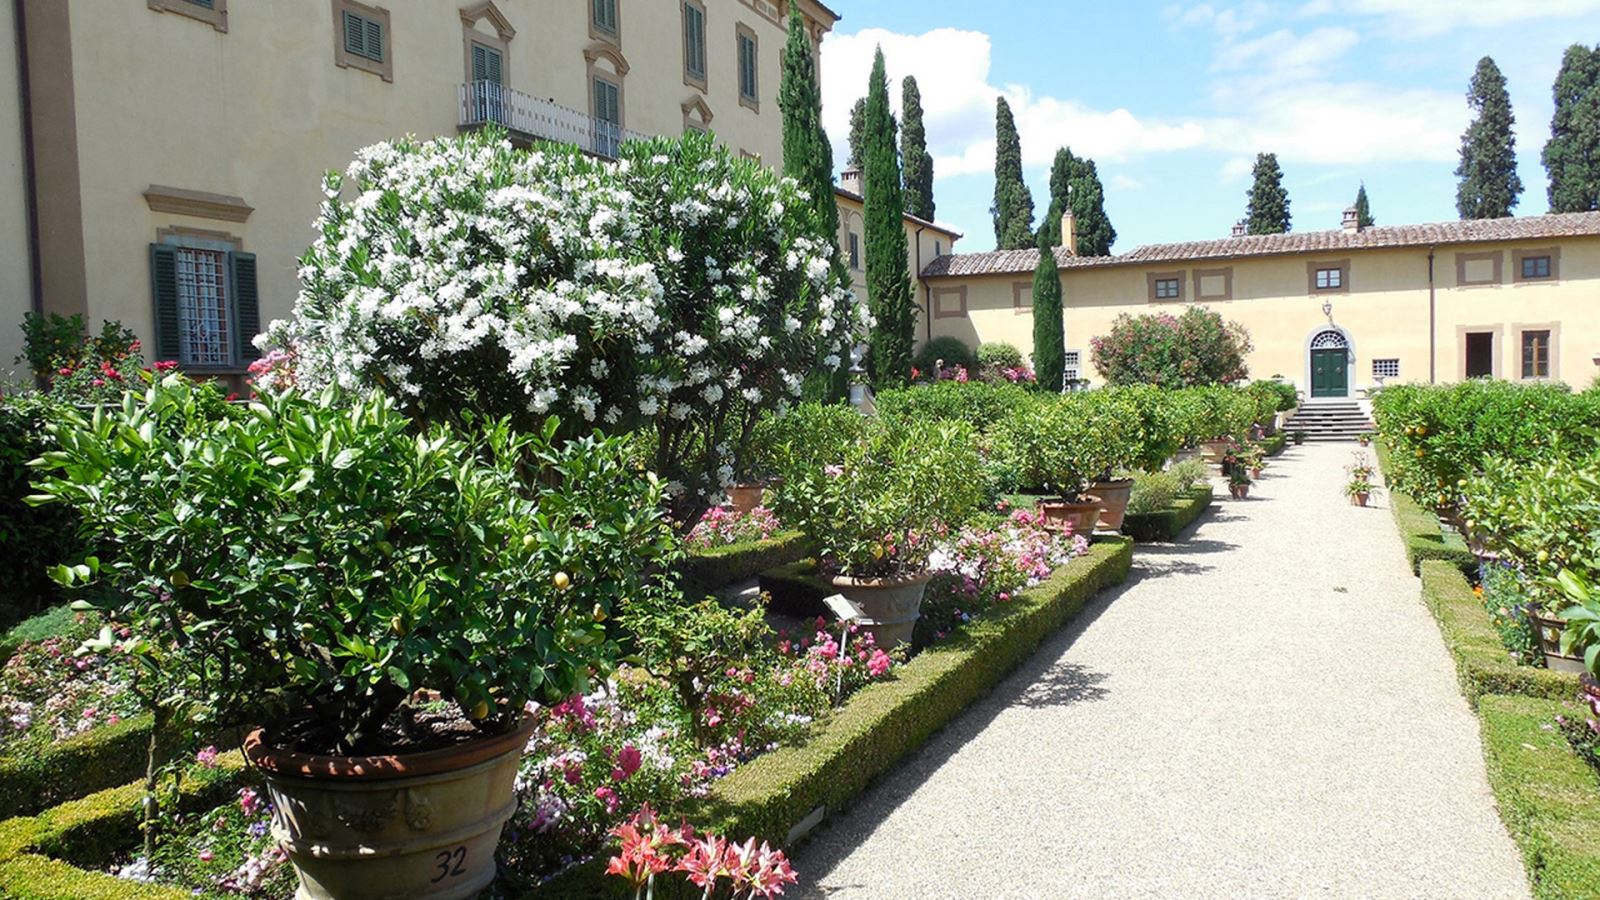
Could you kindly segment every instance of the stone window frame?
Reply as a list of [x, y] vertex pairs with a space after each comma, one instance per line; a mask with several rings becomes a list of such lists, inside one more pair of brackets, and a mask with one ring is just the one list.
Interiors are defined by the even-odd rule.
[[1457, 325], [1456, 330], [1456, 344], [1458, 360], [1455, 370], [1457, 380], [1464, 381], [1468, 379], [1466, 372], [1467, 360], [1467, 335], [1474, 333], [1488, 333], [1492, 335], [1491, 346], [1491, 378], [1502, 378], [1504, 374], [1502, 359], [1504, 340], [1504, 326], [1500, 324], [1492, 325]]
[[[703, 93], [708, 92], [710, 61], [710, 54], [708, 37], [710, 31], [707, 11], [703, 0], [681, 0], [680, 11], [682, 25], [683, 53], [683, 80], [685, 85], [695, 88]], [[701, 21], [701, 43], [703, 72], [697, 77], [692, 74], [689, 67], [688, 36], [688, 10], [691, 6], [699, 10]]]
[[[386, 8], [368, 5], [354, 0], [332, 0], [333, 31], [336, 65], [341, 68], [356, 69], [377, 75], [388, 84], [394, 81], [394, 43], [390, 12]], [[378, 22], [382, 30], [383, 40], [382, 62], [348, 52], [345, 47], [344, 15], [347, 11]]]
[[1012, 281], [1013, 297], [1013, 310], [1015, 315], [1031, 315], [1033, 310], [1032, 281]]
[[[1560, 246], [1551, 247], [1514, 250], [1512, 254], [1512, 272], [1514, 284], [1538, 284], [1560, 282]], [[1523, 264], [1525, 259], [1543, 257], [1550, 257], [1550, 275], [1546, 277], [1527, 278], [1523, 276]]]
[[[1510, 327], [1510, 333], [1515, 337], [1515, 381], [1559, 381], [1560, 371], [1560, 344], [1561, 322], [1513, 323]], [[1549, 332], [1548, 363], [1548, 375], [1523, 376], [1523, 334], [1532, 331], [1545, 331]], [[1552, 271], [1554, 271], [1554, 263], [1552, 259]]]
[[[1230, 301], [1234, 298], [1233, 289], [1233, 267], [1219, 267], [1207, 269], [1196, 269], [1193, 273], [1193, 296], [1196, 302], [1217, 301]], [[1204, 295], [1202, 288], [1203, 278], [1223, 277], [1224, 281], [1224, 289], [1222, 294], [1214, 296]]]
[[849, 268], [853, 271], [862, 271], [862, 259], [860, 235], [851, 229], [847, 234], [847, 254], [849, 261]]
[[[1185, 301], [1185, 292], [1186, 272], [1182, 270], [1175, 271], [1151, 272], [1147, 274], [1148, 301], [1152, 303], [1180, 303]], [[1176, 282], [1178, 294], [1174, 297], [1159, 297], [1157, 291], [1158, 283], [1168, 281]]]
[[[491, 0], [479, 3], [459, 10], [463, 28], [464, 77], [467, 82], [473, 82], [472, 46], [476, 43], [500, 54], [502, 85], [509, 86], [511, 82], [509, 44], [517, 32], [506, 17]], [[488, 19], [495, 32], [494, 36], [487, 35], [475, 27], [482, 19]]]
[[[1456, 287], [1477, 287], [1498, 286], [1503, 283], [1503, 268], [1504, 254], [1500, 251], [1483, 251], [1485, 252], [1455, 253]], [[1494, 270], [1490, 281], [1472, 281], [1467, 279], [1466, 274], [1467, 264], [1476, 261], [1492, 261]]]
[[[760, 57], [759, 36], [755, 30], [741, 21], [736, 24], [736, 45], [735, 49], [736, 87], [740, 105], [757, 113], [760, 113], [760, 75], [759, 71]], [[754, 96], [748, 96], [744, 92], [742, 63], [740, 59], [740, 52], [744, 38], [751, 42], [753, 59], [752, 72], [754, 79]]]
[[691, 96], [682, 103], [683, 118], [685, 134], [692, 130], [698, 133], [709, 133], [714, 114], [702, 96], [696, 94]]
[[[1346, 294], [1350, 292], [1350, 276], [1351, 262], [1350, 258], [1335, 260], [1313, 260], [1307, 262], [1308, 295]], [[1316, 283], [1319, 271], [1339, 270], [1340, 286], [1319, 288]]]
[[[583, 51], [586, 64], [585, 83], [588, 96], [588, 109], [591, 120], [595, 122], [600, 121], [595, 101], [595, 82], [599, 80], [607, 82], [617, 89], [617, 127], [620, 133], [618, 143], [620, 144], [626, 132], [627, 109], [626, 94], [626, 77], [631, 67], [618, 48], [607, 43], [591, 44]], [[602, 58], [611, 64], [611, 72], [596, 66]], [[590, 152], [595, 152], [595, 147], [584, 148]]]
[[[952, 288], [930, 288], [930, 303], [933, 308], [934, 318], [963, 318], [968, 316], [968, 286], [963, 285]], [[943, 301], [948, 297], [954, 297], [958, 302], [957, 308], [952, 311], [946, 311]]]
[[153, 212], [163, 212], [199, 218], [242, 223], [248, 220], [254, 209], [240, 197], [236, 196], [163, 185], [150, 184], [143, 195], [149, 209]]
[[594, 0], [585, 0], [588, 8], [586, 14], [589, 36], [592, 40], [601, 41], [620, 47], [622, 42], [622, 37], [624, 25], [623, 4], [622, 0], [612, 0], [615, 12], [616, 23], [614, 31], [609, 31], [601, 27], [596, 21]]
[[169, 12], [210, 24], [218, 33], [228, 33], [228, 19], [227, 0], [213, 0], [211, 8], [207, 8], [189, 0], [147, 0], [147, 7], [151, 10], [165, 13]]

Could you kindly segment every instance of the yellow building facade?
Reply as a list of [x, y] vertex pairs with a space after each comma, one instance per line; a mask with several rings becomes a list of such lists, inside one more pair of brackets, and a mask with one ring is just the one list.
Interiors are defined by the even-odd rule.
[[[1247, 360], [1252, 377], [1283, 376], [1311, 397], [1353, 397], [1386, 383], [1459, 381], [1469, 377], [1564, 381], [1584, 388], [1600, 370], [1600, 212], [1423, 225], [1356, 228], [1148, 246], [1114, 257], [1080, 258], [1058, 249], [1069, 376], [1104, 383], [1092, 364], [1091, 341], [1108, 333], [1119, 314], [1181, 313], [1187, 305], [1203, 305], [1248, 329], [1254, 348]], [[1038, 250], [953, 255], [939, 259], [922, 271], [934, 335], [951, 335], [973, 346], [983, 342], [1010, 342], [1028, 354], [1032, 351], [1031, 283]]]
[[782, 127], [777, 98], [790, 3], [797, 3], [817, 44], [839, 17], [816, 0], [390, 0], [382, 4], [342, 0], [20, 0], [0, 32], [0, 208], [0, 367], [21, 349], [17, 324], [28, 309], [120, 320], [144, 338], [150, 358], [178, 357], [193, 372], [238, 373], [248, 363], [248, 340], [261, 323], [289, 314], [298, 287], [297, 260], [312, 240], [323, 172], [343, 169], [360, 147], [409, 134], [430, 138], [498, 122], [519, 139], [573, 142], [604, 158], [627, 138], [709, 130], [728, 148], [781, 167]]
[[[849, 267], [853, 292], [860, 303], [867, 304], [869, 300], [865, 277], [865, 208], [860, 170], [847, 169], [835, 194], [839, 215], [838, 241], [842, 256]], [[954, 253], [955, 243], [963, 237], [961, 233], [948, 226], [907, 214], [902, 217], [907, 239], [907, 272], [918, 273], [941, 257]], [[926, 314], [930, 306], [929, 286], [925, 280], [913, 280], [913, 291], [918, 310], [915, 330], [919, 344], [932, 336], [932, 321]]]

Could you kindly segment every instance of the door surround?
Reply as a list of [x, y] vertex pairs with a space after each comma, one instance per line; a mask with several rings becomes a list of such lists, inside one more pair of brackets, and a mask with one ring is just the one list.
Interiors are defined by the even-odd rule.
[[1345, 349], [1349, 365], [1346, 372], [1344, 398], [1352, 396], [1355, 390], [1353, 370], [1356, 357], [1354, 341], [1350, 337], [1347, 331], [1341, 327], [1329, 324], [1320, 326], [1311, 330], [1306, 337], [1303, 350], [1304, 368], [1304, 395], [1307, 400], [1316, 399], [1330, 399], [1330, 397], [1313, 398], [1313, 379], [1312, 350]]

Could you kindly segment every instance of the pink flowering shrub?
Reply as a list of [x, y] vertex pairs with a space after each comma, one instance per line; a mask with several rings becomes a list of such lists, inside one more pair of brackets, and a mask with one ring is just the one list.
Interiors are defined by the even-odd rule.
[[126, 878], [189, 887], [199, 896], [230, 895], [268, 898], [287, 897], [295, 891], [296, 879], [291, 865], [269, 832], [273, 810], [262, 788], [241, 787], [233, 801], [185, 822], [176, 832], [164, 836], [153, 860], [138, 860], [116, 872]]
[[758, 847], [752, 837], [742, 845], [712, 834], [698, 834], [686, 822], [675, 829], [662, 823], [648, 804], [610, 833], [620, 842], [619, 852], [609, 860], [606, 873], [626, 880], [637, 897], [653, 897], [656, 880], [672, 874], [701, 889], [703, 898], [719, 897], [724, 886], [734, 898], [771, 898], [782, 894], [784, 885], [796, 883], [797, 877], [783, 851], [772, 849], [764, 840]]
[[1018, 508], [998, 523], [969, 525], [941, 544], [929, 560], [935, 575], [925, 595], [922, 613], [923, 625], [939, 638], [992, 606], [1009, 602], [1017, 593], [1039, 583], [1073, 558], [1087, 552], [1087, 538], [1045, 529], [1042, 515], [1034, 510]]
[[21, 645], [0, 671], [0, 754], [8, 755], [39, 749], [103, 725], [113, 725], [140, 711], [139, 703], [130, 689], [137, 671], [125, 653], [77, 654], [78, 647], [97, 630], [81, 613], [67, 634]]
[[704, 549], [767, 540], [780, 529], [780, 524], [776, 516], [770, 509], [759, 507], [744, 513], [738, 512], [727, 506], [718, 506], [708, 509], [688, 535], [687, 542], [691, 548]]

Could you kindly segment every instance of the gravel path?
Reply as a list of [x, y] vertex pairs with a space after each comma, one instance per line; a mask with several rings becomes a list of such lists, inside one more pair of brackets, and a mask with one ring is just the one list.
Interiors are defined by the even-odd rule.
[[1351, 508], [1339, 492], [1353, 444], [1294, 447], [1272, 464], [1247, 501], [1222, 500], [1179, 545], [1140, 547], [1129, 583], [1105, 595], [1023, 667], [798, 849], [803, 897], [1361, 897], [1496, 898], [1529, 896], [1520, 860], [1496, 813], [1483, 765], [1477, 722], [1457, 688], [1450, 660], [1424, 607], [1387, 509]]

